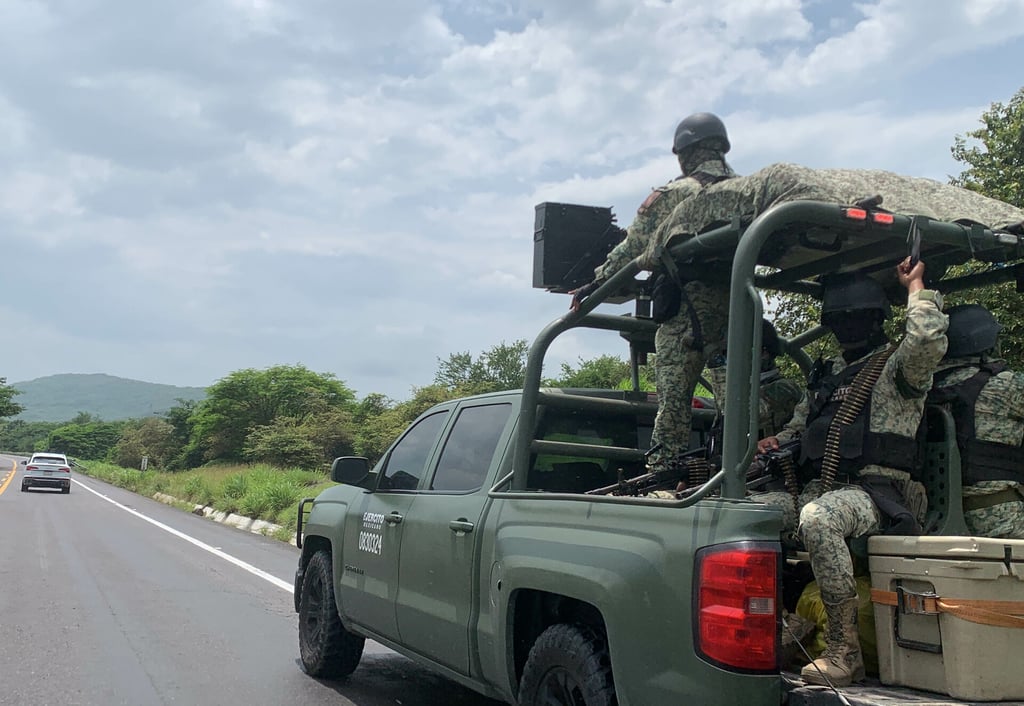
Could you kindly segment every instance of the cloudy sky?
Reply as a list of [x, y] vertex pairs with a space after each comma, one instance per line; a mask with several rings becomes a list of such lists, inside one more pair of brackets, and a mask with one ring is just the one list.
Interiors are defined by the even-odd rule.
[[[237, 369], [295, 363], [340, 377], [361, 396], [374, 391], [405, 400], [413, 387], [431, 383], [440, 357], [531, 337], [568, 307], [568, 297], [531, 289], [534, 206], [544, 200], [612, 206], [624, 226], [652, 188], [677, 175], [669, 144], [676, 123], [689, 112], [711, 110], [725, 118], [732, 140], [731, 163], [744, 173], [781, 160], [816, 166], [876, 167], [943, 180], [961, 170], [948, 151], [955, 135], [974, 129], [982, 112], [1024, 86], [1024, 0], [589, 0], [1, 0], [0, 17], [0, 247], [6, 283], [0, 295], [0, 328], [7, 333], [0, 373], [14, 383], [57, 373], [102, 373], [159, 383], [204, 387]], [[621, 351], [612, 335], [560, 338], [553, 363]]]

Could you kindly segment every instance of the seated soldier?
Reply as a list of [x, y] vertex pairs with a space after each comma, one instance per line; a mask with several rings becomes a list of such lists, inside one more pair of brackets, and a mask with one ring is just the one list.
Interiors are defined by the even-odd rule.
[[[783, 352], [778, 334], [773, 324], [768, 319], [762, 319], [762, 343], [760, 359], [759, 415], [759, 439], [776, 435], [791, 418], [795, 407], [804, 395], [803, 386], [791, 379], [783, 377], [776, 364], [776, 358]], [[726, 360], [723, 356], [712, 361], [708, 371], [719, 412], [724, 412], [725, 404], [725, 390]]]
[[949, 308], [948, 349], [934, 376], [934, 386], [929, 396], [929, 402], [944, 405], [954, 417], [961, 460], [965, 518], [969, 531], [975, 535], [1000, 538], [1024, 539], [1024, 390], [1024, 374], [1010, 370], [1004, 362], [995, 356], [998, 336], [1002, 327], [987, 309], [977, 304], [965, 304]]
[[826, 652], [800, 672], [806, 683], [846, 686], [865, 677], [857, 624], [858, 603], [852, 558], [846, 539], [883, 532], [909, 534], [920, 532], [919, 522], [924, 513], [924, 488], [910, 479], [919, 464], [917, 435], [933, 373], [946, 349], [946, 317], [941, 310], [941, 294], [923, 287], [924, 264], [906, 259], [898, 268], [898, 278], [907, 291], [906, 335], [898, 345], [890, 344], [882, 326], [891, 309], [883, 288], [873, 279], [859, 274], [840, 276], [824, 283], [821, 321], [836, 337], [843, 352], [820, 378], [814, 381], [782, 433], [760, 440], [757, 450], [762, 454], [779, 447], [780, 441], [800, 440], [801, 467], [810, 481], [798, 497], [783, 497], [784, 529], [791, 529], [795, 518], [820, 591], [826, 615]]

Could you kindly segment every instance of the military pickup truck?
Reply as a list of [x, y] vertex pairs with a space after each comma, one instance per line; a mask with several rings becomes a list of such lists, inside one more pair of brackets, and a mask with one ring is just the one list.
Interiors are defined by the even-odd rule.
[[[486, 696], [524, 706], [636, 706], [717, 705], [964, 703], [951, 697], [872, 682], [840, 691], [808, 686], [779, 668], [784, 576], [790, 563], [780, 541], [781, 519], [775, 511], [748, 498], [746, 482], [756, 446], [758, 369], [752, 356], [730, 355], [720, 459], [705, 467], [707, 479], [678, 494], [674, 480], [644, 473], [657, 400], [640, 389], [635, 367], [651, 349], [656, 326], [645, 314], [646, 284], [636, 261], [603, 284], [576, 312], [560, 317], [543, 329], [530, 348], [524, 389], [444, 402], [421, 415], [371, 469], [365, 458], [337, 458], [330, 475], [339, 484], [300, 504], [297, 542], [301, 550], [294, 588], [302, 666], [313, 677], [342, 678], [355, 671], [368, 637]], [[948, 291], [1024, 279], [1024, 237], [974, 224], [943, 222], [824, 202], [798, 201], [776, 205], [752, 220], [737, 219], [669, 246], [676, 261], [715, 257], [732, 266], [728, 351], [760, 351], [763, 288], [817, 295], [819, 274], [855, 268], [885, 276], [910, 248], [926, 260], [935, 287]], [[547, 389], [540, 386], [544, 355], [557, 336], [578, 327], [612, 331], [626, 340], [635, 369], [632, 391]], [[955, 442], [945, 417], [937, 415], [929, 435], [930, 532], [964, 535]], [[806, 372], [811, 363], [803, 348], [825, 334], [820, 326], [783, 343], [787, 352]], [[716, 416], [713, 409], [696, 409], [692, 448], [703, 447]], [[947, 267], [973, 259], [995, 263], [977, 274], [941, 280]], [[601, 302], [632, 297], [639, 303], [636, 315], [594, 313]]]

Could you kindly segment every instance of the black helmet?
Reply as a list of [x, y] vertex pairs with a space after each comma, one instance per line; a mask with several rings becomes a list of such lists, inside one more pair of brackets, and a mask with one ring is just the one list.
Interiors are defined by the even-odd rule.
[[769, 355], [773, 359], [782, 354], [782, 346], [777, 332], [773, 324], [768, 319], [762, 319], [762, 347]]
[[848, 311], [878, 310], [883, 313], [883, 318], [888, 319], [891, 315], [891, 307], [883, 287], [875, 280], [859, 272], [837, 275], [824, 282], [821, 315], [823, 324], [831, 314]]
[[683, 119], [678, 125], [675, 132], [672, 152], [677, 155], [687, 148], [703, 140], [714, 139], [723, 154], [729, 152], [730, 144], [724, 124], [716, 115], [706, 112], [700, 112], [691, 115]]
[[980, 354], [995, 347], [1002, 327], [985, 307], [977, 304], [964, 304], [950, 308], [947, 312], [949, 319], [947, 332], [948, 346], [946, 354], [947, 358], [960, 357]]

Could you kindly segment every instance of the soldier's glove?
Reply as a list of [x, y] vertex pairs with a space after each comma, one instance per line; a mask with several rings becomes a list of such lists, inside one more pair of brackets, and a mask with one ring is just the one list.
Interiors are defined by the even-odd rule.
[[583, 301], [595, 291], [600, 286], [601, 282], [596, 281], [591, 282], [571, 291], [572, 297], [570, 308], [573, 311], [578, 311]]

